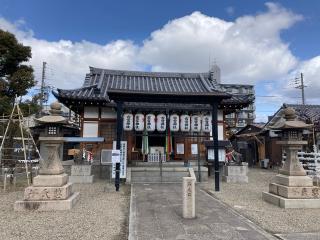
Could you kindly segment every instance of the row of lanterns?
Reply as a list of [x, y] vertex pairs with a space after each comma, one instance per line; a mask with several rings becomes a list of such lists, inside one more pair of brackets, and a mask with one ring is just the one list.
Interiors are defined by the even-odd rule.
[[[162, 132], [166, 131], [167, 119], [165, 114], [159, 114], [156, 116], [153, 114], [149, 114], [143, 115], [145, 114], [138, 113], [134, 115], [130, 113], [125, 113], [123, 116], [123, 129], [126, 131], [130, 131], [134, 129], [136, 131], [142, 131], [146, 128], [147, 131], [153, 131], [158, 130], [156, 131]], [[192, 131], [193, 132], [200, 132], [201, 130], [204, 132], [211, 132], [211, 123], [212, 119], [210, 115], [203, 115], [205, 116], [198, 115], [194, 115], [190, 116], [186, 114], [180, 115], [175, 114], [171, 114], [169, 118], [170, 131], [175, 132], [179, 131], [186, 132]]]

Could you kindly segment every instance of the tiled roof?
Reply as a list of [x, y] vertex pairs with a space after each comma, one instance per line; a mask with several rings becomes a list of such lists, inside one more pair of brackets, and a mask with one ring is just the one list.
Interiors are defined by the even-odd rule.
[[284, 120], [283, 116], [284, 116], [283, 110], [285, 106], [294, 108], [299, 119], [306, 121], [307, 120], [316, 123], [320, 122], [320, 105], [311, 105], [291, 104], [284, 104], [272, 117], [265, 126], [266, 129], [270, 129], [271, 127]]
[[82, 88], [70, 90], [66, 90], [58, 89], [58, 93], [61, 97], [78, 98], [86, 98], [92, 100], [103, 100], [108, 99], [108, 90], [127, 92], [145, 92], [157, 94], [170, 94], [193, 95], [197, 94], [224, 96], [231, 97], [229, 94], [217, 89], [211, 84], [207, 74], [195, 73], [175, 73], [153, 72], [123, 71], [92, 68], [91, 66], [90, 70], [90, 74], [87, 74]]
[[223, 85], [218, 84], [211, 81], [209, 72], [205, 73], [183, 73], [161, 72], [151, 72], [131, 71], [113, 70], [103, 69], [90, 67], [90, 73], [86, 75], [84, 83], [81, 88], [69, 90], [60, 89], [53, 93], [59, 100], [63, 99], [78, 100], [101, 101], [105, 101], [109, 102], [108, 91], [112, 92], [131, 93], [140, 93], [172, 95], [199, 96], [201, 95], [212, 96], [220, 96], [226, 99], [221, 103], [231, 105], [235, 103], [250, 104], [253, 100], [252, 95], [242, 94], [229, 94], [223, 90]]
[[319, 121], [320, 119], [320, 105], [307, 105], [291, 104], [287, 104], [288, 107], [291, 107], [295, 109], [297, 115], [303, 120]]

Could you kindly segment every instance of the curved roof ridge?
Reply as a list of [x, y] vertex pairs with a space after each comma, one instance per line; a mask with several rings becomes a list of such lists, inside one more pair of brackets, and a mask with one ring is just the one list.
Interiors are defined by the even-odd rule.
[[108, 69], [100, 68], [90, 67], [90, 73], [93, 74], [101, 74], [104, 70], [104, 74], [122, 75], [139, 76], [146, 76], [169, 77], [191, 77], [189, 78], [199, 77], [199, 74], [203, 74], [204, 75], [208, 73], [190, 72], [154, 72], [148, 71], [128, 70], [122, 70]]

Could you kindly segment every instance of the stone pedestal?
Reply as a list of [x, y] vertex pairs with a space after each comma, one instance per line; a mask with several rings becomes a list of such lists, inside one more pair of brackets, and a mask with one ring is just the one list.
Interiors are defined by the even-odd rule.
[[76, 183], [93, 183], [93, 179], [94, 177], [95, 176], [91, 175], [91, 165], [72, 165], [71, 170], [71, 175], [69, 178], [69, 182]]
[[269, 192], [263, 192], [262, 195], [263, 200], [276, 205], [283, 208], [320, 208], [320, 187], [313, 186], [313, 182], [311, 178], [307, 176], [290, 176], [279, 174], [274, 178], [272, 183], [270, 183], [269, 188]]
[[223, 170], [224, 174], [222, 177], [222, 180], [228, 183], [248, 183], [248, 175], [247, 177], [248, 169], [248, 165], [246, 164], [242, 164], [244, 165], [225, 165]]
[[40, 168], [40, 175], [36, 176], [33, 182], [33, 186], [27, 187], [24, 193], [24, 200], [15, 202], [14, 207], [14, 211], [32, 210], [43, 211], [68, 210], [72, 208], [78, 200], [79, 196], [78, 192], [73, 193], [72, 187], [72, 183], [68, 183], [68, 175], [64, 173], [58, 153], [59, 149], [59, 143], [58, 139], [51, 138], [49, 143], [45, 144], [48, 150], [48, 159], [42, 161]]

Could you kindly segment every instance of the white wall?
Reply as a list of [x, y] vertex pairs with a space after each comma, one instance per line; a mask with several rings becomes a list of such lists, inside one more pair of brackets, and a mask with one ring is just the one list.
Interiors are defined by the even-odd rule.
[[224, 125], [220, 123], [218, 125], [218, 140], [224, 140]]
[[101, 118], [106, 119], [115, 119], [116, 117], [116, 111], [114, 109], [106, 107], [102, 107], [104, 108], [101, 108]]
[[84, 118], [99, 118], [99, 108], [97, 107], [84, 107]]
[[98, 122], [91, 121], [93, 122], [84, 122], [83, 127], [83, 137], [98, 137]]

